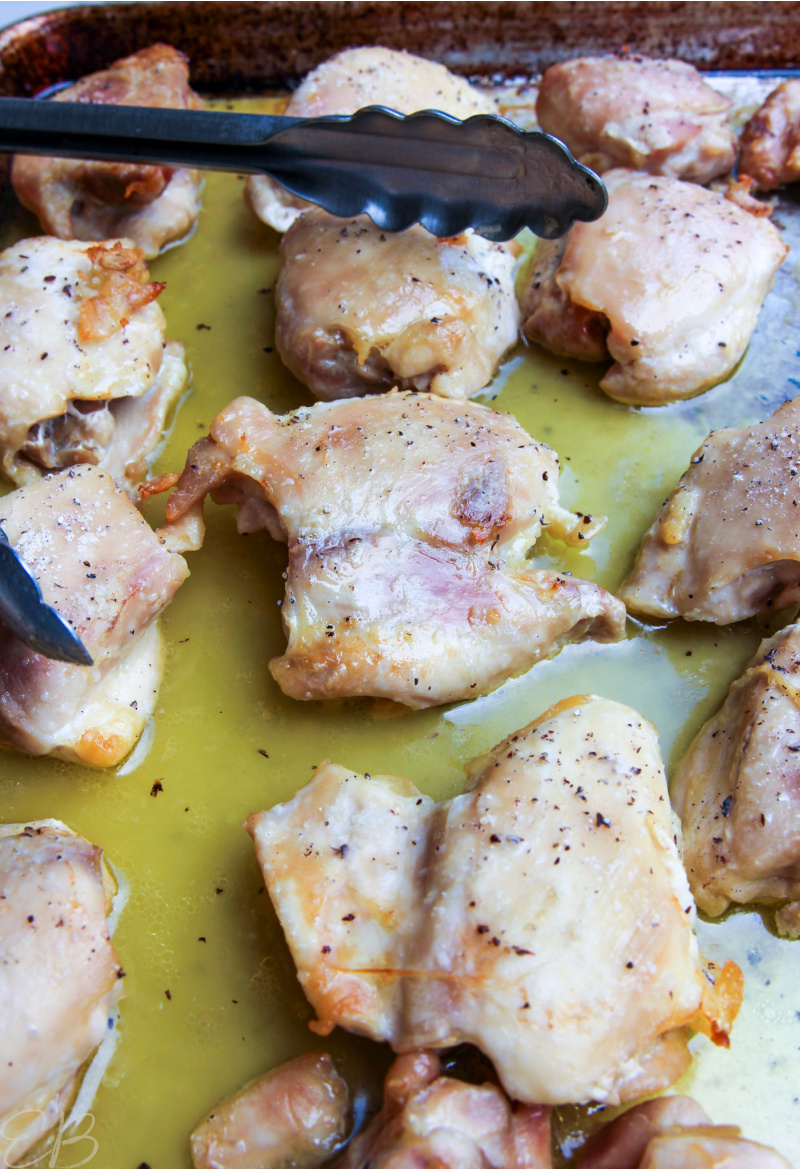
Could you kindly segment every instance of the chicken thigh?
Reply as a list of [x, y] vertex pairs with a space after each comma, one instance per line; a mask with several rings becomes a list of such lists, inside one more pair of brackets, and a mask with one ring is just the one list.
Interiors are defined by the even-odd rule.
[[575, 1169], [791, 1169], [787, 1161], [774, 1150], [742, 1138], [736, 1126], [714, 1126], [701, 1107], [689, 1097], [664, 1097], [637, 1105], [600, 1129], [579, 1154]]
[[638, 1169], [794, 1169], [787, 1160], [775, 1150], [741, 1137], [736, 1126], [709, 1126], [704, 1128], [692, 1128], [661, 1134], [652, 1140]]
[[154, 709], [165, 656], [155, 619], [189, 573], [183, 557], [170, 552], [108, 475], [90, 466], [61, 471], [34, 485], [17, 490], [0, 501], [0, 522], [12, 546], [36, 577], [45, 600], [61, 614], [82, 639], [95, 663], [91, 668], [50, 660], [29, 649], [0, 621], [0, 742], [37, 755], [51, 754], [92, 766], [111, 766], [121, 761], [136, 743]]
[[[494, 98], [478, 89], [440, 64], [405, 52], [378, 47], [362, 47], [343, 51], [328, 59], [309, 74], [291, 96], [284, 112], [286, 116], [301, 118], [351, 114], [366, 106], [380, 105], [404, 114], [430, 109], [442, 111], [462, 120], [478, 114], [498, 114]], [[246, 183], [245, 198], [259, 219], [280, 232], [286, 231], [310, 204], [282, 188], [268, 176], [249, 175]]]
[[678, 850], [655, 730], [630, 708], [595, 696], [568, 698], [474, 763], [467, 793], [437, 807], [409, 781], [388, 776], [362, 776], [327, 762], [292, 801], [248, 818], [266, 884], [297, 966], [300, 982], [320, 1021], [313, 1028], [325, 1035], [338, 1025], [389, 1043], [399, 1052], [473, 1042], [490, 1058], [508, 1095], [526, 1103], [615, 1102], [660, 1090], [688, 1068], [687, 1027], [702, 1031], [724, 1046], [741, 997], [741, 973], [733, 963], [713, 969], [701, 959], [693, 931], [695, 909]]
[[626, 167], [703, 184], [731, 170], [735, 160], [734, 136], [727, 114], [732, 102], [707, 84], [693, 65], [677, 60], [658, 60], [641, 57], [590, 57], [563, 61], [545, 70], [535, 107], [541, 129], [562, 140], [582, 163], [601, 173], [616, 167]]
[[441, 1074], [441, 1063], [434, 1052], [421, 1050], [397, 1058], [386, 1076], [383, 1108], [365, 1131], [357, 1135], [333, 1169], [551, 1169], [550, 1138], [550, 1109], [535, 1105], [512, 1105], [494, 1084], [471, 1085]]
[[346, 1136], [349, 1093], [330, 1056], [309, 1054], [290, 1061], [261, 1076], [235, 1097], [220, 1104], [193, 1132], [190, 1139], [192, 1159], [196, 1169], [313, 1169], [329, 1159]]
[[796, 485], [800, 464], [800, 397], [784, 404], [765, 422], [741, 429], [723, 429], [712, 433], [692, 457], [689, 467], [643, 537], [632, 572], [618, 593], [630, 610], [663, 620], [679, 616], [724, 625], [800, 601], [800, 510]]
[[0, 253], [0, 345], [4, 356], [0, 372], [0, 454], [4, 474], [18, 485], [34, 482], [49, 471], [82, 463], [101, 465], [123, 487], [130, 488], [147, 474], [147, 459], [162, 436], [169, 412], [186, 385], [188, 374], [181, 344], [165, 340], [165, 319], [156, 299], [165, 285], [151, 282], [140, 251], [121, 240], [88, 245], [42, 237], [22, 241]]
[[114, 1024], [114, 1006], [121, 995], [123, 974], [112, 945], [106, 921], [115, 884], [102, 859], [102, 851], [55, 819], [0, 827], [0, 1107], [0, 1155], [3, 1165], [14, 1165], [54, 1125], [70, 1104], [85, 1062]]
[[723, 380], [735, 367], [749, 343], [764, 298], [787, 251], [776, 228], [766, 218], [752, 214], [724, 196], [693, 184], [633, 171], [613, 170], [604, 177], [610, 198], [607, 212], [597, 222], [576, 224], [563, 240], [539, 243], [521, 302], [525, 336], [560, 354], [586, 360], [615, 360], [599, 385], [611, 398], [631, 404], [658, 405], [697, 394]]
[[289, 643], [285, 655], [270, 662], [270, 670], [284, 692], [300, 700], [366, 695], [388, 698], [418, 708], [477, 696], [559, 648], [564, 641], [588, 636], [615, 641], [624, 635], [624, 607], [596, 584], [532, 567], [525, 556], [545, 527], [554, 537], [576, 545], [591, 538], [603, 525], [591, 516], [569, 513], [557, 503], [558, 459], [551, 449], [534, 441], [514, 419], [481, 406], [405, 392], [317, 405], [277, 417], [254, 399], [238, 398], [213, 421], [210, 436], [195, 444], [167, 509], [168, 520], [187, 524], [209, 492], [217, 502], [239, 504], [239, 530], [264, 529], [289, 544], [289, 562], [282, 616]]
[[[128, 237], [151, 259], [166, 244], [180, 239], [192, 228], [200, 211], [200, 172], [138, 163], [115, 163], [51, 157], [16, 155], [13, 162], [11, 176], [15, 192], [23, 205], [37, 216], [44, 232], [65, 240], [103, 240], [116, 236]], [[168, 45], [156, 44], [114, 63], [106, 70], [88, 76], [52, 96], [54, 101], [180, 109], [203, 109], [203, 101], [188, 85], [188, 64], [184, 55]]]
[[761, 190], [768, 191], [800, 179], [800, 79], [794, 78], [784, 82], [776, 88], [744, 127], [740, 140], [739, 173], [750, 176]]
[[763, 643], [742, 676], [734, 682], [722, 707], [702, 729], [679, 768], [672, 787], [673, 803], [684, 825], [684, 858], [692, 891], [700, 908], [713, 917], [725, 911], [730, 903], [791, 901], [783, 913], [791, 920], [800, 908], [800, 696], [800, 625], [794, 624]]
[[283, 361], [317, 398], [329, 400], [397, 387], [427, 391], [454, 398], [468, 398], [488, 384], [505, 352], [518, 340], [519, 312], [514, 287], [515, 252], [510, 245], [494, 244], [471, 232], [452, 239], [438, 239], [418, 225], [398, 234], [382, 232], [366, 216], [344, 221], [317, 209], [303, 214], [281, 241], [283, 266], [276, 288], [276, 344]]

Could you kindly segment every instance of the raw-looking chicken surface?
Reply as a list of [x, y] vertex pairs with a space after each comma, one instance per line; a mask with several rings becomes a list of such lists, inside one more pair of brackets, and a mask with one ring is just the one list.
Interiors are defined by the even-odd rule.
[[20, 489], [0, 499], [0, 522], [10, 542], [37, 579], [46, 603], [53, 606], [81, 637], [95, 663], [89, 668], [47, 659], [26, 646], [0, 621], [0, 743], [38, 755], [51, 754], [92, 766], [111, 766], [121, 761], [135, 745], [153, 711], [163, 667], [163, 646], [155, 619], [189, 573], [183, 557], [169, 551], [122, 491], [116, 489], [109, 475], [93, 467], [77, 467], [54, 474], [34, 485]]
[[161, 438], [170, 410], [183, 390], [188, 376], [182, 344], [165, 340], [166, 323], [157, 299], [165, 285], [151, 281], [141, 252], [125, 239], [89, 244], [42, 237], [22, 241], [0, 253], [0, 452], [3, 473], [18, 485], [34, 482], [49, 471], [82, 463], [100, 465], [122, 486], [130, 488], [147, 474], [147, 459]]
[[734, 682], [722, 707], [697, 735], [673, 781], [672, 799], [683, 825], [685, 866], [698, 907], [713, 917], [723, 912], [731, 902], [788, 902], [783, 915], [790, 923], [800, 910], [800, 631], [794, 623], [763, 643], [741, 677]]
[[714, 1126], [702, 1107], [689, 1097], [675, 1096], [651, 1100], [635, 1106], [617, 1119], [603, 1126], [582, 1150], [577, 1159], [576, 1169], [792, 1169], [788, 1162], [774, 1150], [742, 1138], [738, 1126]]
[[422, 1050], [402, 1055], [392, 1064], [384, 1084], [384, 1106], [365, 1131], [356, 1136], [333, 1169], [551, 1169], [549, 1108], [535, 1105], [511, 1105], [501, 1090], [493, 1084], [472, 1085], [441, 1074], [441, 1064], [435, 1052]]
[[330, 1056], [310, 1054], [296, 1058], [263, 1075], [231, 1099], [220, 1104], [193, 1132], [190, 1139], [192, 1157], [195, 1169], [279, 1169], [290, 1166], [294, 1169], [313, 1169], [328, 1160], [345, 1138], [350, 1095]]
[[236, 399], [212, 423], [210, 436], [195, 444], [167, 508], [168, 520], [186, 523], [197, 514], [207, 493], [218, 503], [238, 503], [240, 532], [265, 528], [290, 546], [282, 617], [288, 640], [287, 652], [269, 665], [282, 690], [297, 700], [372, 695], [419, 708], [477, 696], [573, 639], [618, 640], [624, 633], [625, 607], [592, 582], [530, 567], [526, 555], [545, 527], [551, 535], [577, 546], [603, 526], [595, 517], [567, 512], [557, 501], [558, 460], [553, 450], [533, 440], [513, 418], [482, 406], [405, 392], [320, 404], [279, 417], [251, 398]]
[[[378, 47], [362, 47], [339, 52], [310, 72], [292, 95], [284, 111], [285, 116], [303, 118], [351, 114], [364, 107], [380, 105], [404, 114], [430, 109], [447, 113], [462, 120], [478, 114], [497, 115], [498, 108], [494, 98], [478, 89], [440, 64], [405, 52]], [[268, 176], [249, 175], [246, 184], [244, 197], [258, 217], [279, 232], [286, 231], [310, 204], [282, 188]]]
[[55, 819], [0, 827], [0, 1093], [0, 1155], [3, 1165], [14, 1165], [67, 1111], [84, 1064], [113, 1025], [114, 1005], [121, 995], [123, 974], [113, 948], [106, 923], [114, 884], [102, 858], [102, 851]]
[[676, 60], [658, 60], [641, 57], [588, 57], [557, 63], [544, 72], [535, 109], [541, 129], [563, 141], [580, 161], [601, 174], [615, 167], [625, 167], [703, 184], [731, 170], [736, 156], [733, 132], [727, 116], [731, 101], [706, 83], [693, 65]]
[[776, 228], [766, 218], [749, 213], [740, 204], [692, 183], [625, 170], [613, 170], [604, 177], [609, 195], [608, 211], [594, 223], [576, 223], [563, 240], [538, 243], [522, 300], [523, 329], [527, 337], [560, 354], [586, 360], [614, 360], [599, 385], [611, 398], [631, 404], [658, 405], [697, 394], [723, 380], [735, 367], [750, 341], [764, 297], [787, 250]]
[[795, 78], [784, 82], [776, 88], [744, 127], [740, 140], [739, 172], [752, 178], [761, 190], [768, 191], [800, 179], [800, 79]]
[[248, 818], [266, 885], [294, 956], [301, 985], [319, 1019], [313, 1028], [326, 1035], [337, 1025], [391, 1044], [398, 1052], [472, 1042], [490, 1058], [508, 1095], [525, 1103], [616, 1102], [665, 1088], [688, 1068], [687, 1028], [699, 1029], [724, 1046], [741, 998], [741, 973], [731, 961], [723, 969], [703, 963], [693, 931], [695, 907], [681, 863], [655, 731], [634, 710], [590, 695], [565, 700], [476, 762], [467, 793], [437, 806], [408, 781], [390, 776], [362, 776], [327, 762], [290, 802]]
[[319, 399], [332, 400], [396, 387], [431, 392], [454, 398], [467, 398], [488, 385], [502, 357], [517, 341], [520, 317], [514, 286], [515, 254], [513, 246], [492, 243], [470, 232], [451, 239], [438, 239], [418, 225], [400, 233], [385, 233], [364, 216], [342, 221], [317, 208], [302, 215], [281, 241], [282, 269], [276, 288], [276, 345], [285, 364]]
[[[116, 236], [130, 237], [150, 259], [167, 243], [182, 239], [194, 225], [200, 210], [201, 173], [181, 168], [48, 157], [16, 155], [13, 162], [11, 176], [15, 192], [23, 205], [37, 216], [44, 232], [65, 240], [103, 240]], [[53, 96], [54, 101], [180, 109], [203, 109], [203, 101], [188, 85], [189, 69], [184, 55], [166, 44], [156, 44], [114, 63], [106, 70], [89, 75]]]
[[653, 1138], [638, 1169], [794, 1169], [787, 1160], [774, 1149], [742, 1138], [736, 1126], [711, 1126], [704, 1128], [693, 1128], [683, 1131], [669, 1132]]
[[643, 537], [632, 572], [618, 593], [630, 610], [660, 619], [678, 617], [728, 624], [800, 601], [800, 509], [796, 484], [800, 473], [800, 397], [784, 404], [765, 422], [740, 429], [724, 429], [712, 432], [693, 455], [690, 465]]

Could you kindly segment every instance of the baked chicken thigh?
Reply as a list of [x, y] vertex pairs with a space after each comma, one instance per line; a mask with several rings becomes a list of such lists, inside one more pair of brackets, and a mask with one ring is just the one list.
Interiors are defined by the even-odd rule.
[[314, 1029], [325, 1035], [338, 1025], [392, 1045], [398, 1052], [472, 1042], [490, 1058], [508, 1095], [525, 1103], [614, 1102], [663, 1089], [688, 1068], [687, 1028], [693, 1027], [724, 1046], [741, 997], [741, 973], [733, 963], [713, 969], [701, 959], [693, 931], [695, 910], [676, 843], [666, 783], [654, 729], [629, 707], [591, 696], [566, 699], [475, 763], [467, 793], [437, 806], [408, 781], [388, 776], [362, 776], [327, 762], [290, 802], [248, 818], [266, 884], [294, 958], [302, 987], [319, 1017]]
[[349, 1093], [330, 1056], [309, 1054], [287, 1062], [260, 1077], [233, 1098], [222, 1103], [195, 1129], [190, 1138], [192, 1158], [195, 1169], [280, 1169], [289, 1165], [293, 1169], [313, 1169], [329, 1159], [346, 1135]]
[[102, 859], [102, 851], [55, 819], [0, 827], [0, 1107], [0, 1156], [4, 1165], [13, 1165], [52, 1128], [69, 1105], [85, 1062], [114, 1024], [114, 1006], [121, 995], [123, 974], [113, 948], [106, 921], [115, 884]]
[[560, 62], [544, 71], [535, 109], [541, 129], [562, 140], [582, 163], [601, 173], [616, 167], [626, 167], [703, 184], [731, 170], [735, 160], [734, 136], [727, 114], [732, 102], [707, 84], [693, 65], [677, 60], [659, 60], [642, 57], [586, 57]]
[[788, 932], [798, 932], [790, 925], [800, 916], [800, 713], [800, 625], [794, 624], [763, 643], [742, 676], [734, 682], [722, 707], [702, 729], [679, 768], [672, 787], [673, 804], [681, 818], [684, 832], [684, 859], [692, 891], [700, 908], [713, 917], [725, 911], [730, 903], [790, 901], [778, 914], [778, 924], [786, 922]]
[[[199, 214], [201, 175], [196, 171], [135, 163], [115, 163], [62, 158], [18, 155], [13, 160], [11, 179], [19, 201], [37, 216], [44, 232], [65, 240], [103, 240], [117, 236], [130, 238], [151, 259], [166, 244], [187, 235]], [[189, 67], [184, 55], [166, 44], [156, 44], [114, 63], [108, 69], [88, 76], [52, 96], [54, 101], [181, 109], [203, 109], [203, 101], [188, 85]]]
[[587, 1144], [577, 1158], [576, 1169], [791, 1169], [787, 1161], [774, 1150], [742, 1138], [736, 1126], [715, 1126], [697, 1103], [689, 1097], [674, 1096], [651, 1100], [632, 1108], [617, 1119], [603, 1126]]
[[[378, 47], [362, 47], [343, 51], [333, 56], [309, 73], [292, 95], [284, 112], [286, 116], [303, 118], [351, 114], [366, 106], [380, 105], [404, 114], [430, 109], [442, 111], [462, 120], [477, 114], [498, 114], [495, 100], [440, 64], [405, 52]], [[259, 219], [281, 232], [288, 230], [303, 210], [311, 206], [308, 202], [286, 191], [268, 176], [250, 175], [246, 181], [245, 198]]]
[[333, 1169], [506, 1169], [551, 1169], [549, 1108], [533, 1105], [511, 1105], [500, 1089], [492, 1084], [472, 1085], [441, 1074], [441, 1064], [435, 1052], [422, 1050], [398, 1057], [390, 1069], [385, 1080], [383, 1108], [365, 1131], [357, 1135]]
[[188, 375], [181, 344], [165, 340], [165, 318], [156, 301], [165, 285], [151, 282], [141, 252], [122, 239], [89, 245], [42, 237], [22, 241], [0, 253], [0, 346], [4, 354], [0, 370], [0, 455], [3, 473], [18, 485], [34, 482], [49, 471], [82, 463], [100, 465], [123, 487], [130, 488], [147, 474], [147, 459], [161, 438], [169, 412], [184, 388]]
[[618, 593], [630, 610], [660, 619], [676, 617], [727, 624], [800, 601], [800, 508], [796, 483], [800, 468], [800, 397], [784, 404], [765, 422], [741, 429], [724, 429], [713, 432], [692, 457], [689, 467], [643, 537], [632, 572]]
[[603, 525], [595, 518], [563, 510], [557, 498], [558, 459], [551, 449], [534, 441], [513, 419], [482, 406], [405, 392], [320, 404], [277, 417], [255, 399], [237, 398], [212, 423], [210, 436], [194, 445], [166, 511], [169, 521], [187, 525], [201, 511], [204, 497], [239, 505], [238, 522], [241, 532], [265, 528], [290, 547], [282, 616], [289, 643], [285, 655], [270, 662], [270, 670], [285, 693], [300, 700], [372, 694], [419, 708], [477, 696], [577, 637], [617, 640], [624, 634], [625, 608], [602, 588], [590, 582], [531, 567], [525, 556], [545, 527], [554, 537], [576, 545], [591, 538]]
[[54, 607], [79, 634], [93, 659], [92, 668], [50, 660], [29, 649], [0, 621], [0, 742], [37, 755], [51, 754], [92, 766], [111, 766], [121, 761], [135, 745], [153, 711], [163, 666], [163, 647], [155, 619], [189, 573], [182, 556], [170, 553], [123, 492], [115, 488], [110, 476], [93, 467], [79, 467], [53, 474], [35, 485], [19, 489], [0, 500], [0, 522], [10, 542], [37, 579], [45, 601]]
[[397, 387], [427, 391], [453, 398], [468, 398], [488, 384], [505, 352], [518, 340], [519, 311], [514, 288], [515, 252], [509, 245], [492, 243], [470, 232], [453, 239], [438, 239], [419, 226], [394, 234], [381, 231], [366, 216], [342, 221], [318, 209], [301, 215], [281, 243], [283, 266], [276, 288], [276, 345], [285, 364], [318, 398], [329, 400]]
[[592, 361], [614, 360], [599, 387], [616, 400], [632, 404], [658, 405], [697, 394], [723, 380], [735, 367], [749, 343], [764, 298], [787, 251], [776, 228], [766, 218], [754, 215], [725, 197], [691, 183], [625, 170], [612, 170], [604, 177], [610, 198], [607, 212], [594, 223], [576, 223], [564, 239], [538, 243], [522, 299], [523, 330], [528, 338], [562, 355]]
[[768, 191], [800, 179], [800, 79], [793, 78], [784, 82], [776, 88], [744, 127], [740, 140], [739, 172], [752, 177], [760, 189]]

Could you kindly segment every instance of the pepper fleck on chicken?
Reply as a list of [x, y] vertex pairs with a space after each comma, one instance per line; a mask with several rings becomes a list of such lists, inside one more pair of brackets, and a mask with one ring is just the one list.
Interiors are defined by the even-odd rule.
[[562, 701], [472, 765], [467, 793], [437, 806], [406, 779], [356, 773], [326, 762], [292, 800], [247, 820], [268, 890], [289, 944], [304, 992], [317, 1013], [316, 1031], [327, 1035], [336, 1025], [390, 1044], [396, 1052], [473, 1042], [491, 1059], [506, 1093], [523, 1103], [617, 1102], [660, 1091], [689, 1068], [688, 1029], [698, 1030], [725, 1047], [741, 999], [742, 975], [735, 963], [704, 963], [694, 933], [695, 908], [681, 861], [655, 729], [630, 708], [592, 695]]
[[148, 459], [161, 438], [171, 411], [189, 378], [182, 344], [165, 340], [166, 321], [157, 300], [165, 285], [151, 281], [141, 252], [126, 239], [87, 244], [41, 237], [22, 241], [0, 253], [0, 456], [3, 473], [17, 485], [35, 482], [48, 472], [78, 464], [97, 465], [108, 471], [119, 485], [129, 490], [148, 473]]
[[290, 546], [286, 590], [281, 610], [288, 641], [286, 653], [269, 664], [283, 692], [302, 700], [365, 695], [387, 698], [419, 708], [478, 696], [574, 639], [618, 640], [624, 634], [625, 608], [600, 586], [536, 566], [527, 557], [543, 530], [575, 547], [590, 539], [603, 525], [599, 518], [567, 511], [557, 501], [558, 458], [551, 449], [531, 438], [514, 419], [478, 405], [405, 392], [315, 405], [279, 417], [251, 398], [236, 399], [213, 421], [210, 436], [194, 445], [167, 509], [168, 520], [190, 526], [200, 519], [206, 494], [219, 503], [237, 503], [239, 531], [265, 529]]
[[694, 184], [634, 171], [612, 170], [604, 178], [610, 196], [607, 212], [594, 223], [576, 223], [564, 239], [538, 243], [522, 298], [524, 335], [557, 353], [589, 361], [614, 361], [600, 381], [600, 388], [614, 400], [637, 405], [659, 405], [698, 394], [723, 380], [737, 365], [751, 339], [761, 306], [776, 272], [788, 251], [774, 225], [724, 196]]
[[50, 754], [91, 766], [112, 766], [122, 761], [135, 745], [154, 710], [164, 663], [164, 650], [156, 618], [189, 574], [185, 559], [170, 551], [108, 475], [91, 466], [62, 471], [0, 499], [0, 522], [12, 546], [36, 578], [46, 603], [52, 605], [82, 639], [95, 664], [89, 667], [51, 660], [30, 649], [0, 620], [0, 743], [37, 755]]

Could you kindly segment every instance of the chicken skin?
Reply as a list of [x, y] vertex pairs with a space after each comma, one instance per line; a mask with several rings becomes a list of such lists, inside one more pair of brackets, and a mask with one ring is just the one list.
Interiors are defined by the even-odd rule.
[[[364, 107], [380, 105], [404, 114], [431, 109], [444, 112], [462, 120], [478, 114], [498, 114], [495, 100], [440, 64], [405, 52], [378, 47], [361, 47], [340, 52], [309, 73], [292, 95], [284, 112], [286, 116], [303, 118], [351, 114]], [[281, 233], [288, 230], [309, 203], [285, 190], [267, 175], [249, 175], [246, 184], [244, 197], [259, 219]]]
[[90, 466], [61, 471], [34, 485], [16, 491], [0, 500], [0, 522], [11, 544], [36, 577], [46, 603], [53, 606], [81, 637], [95, 664], [91, 668], [50, 660], [28, 648], [0, 621], [0, 743], [37, 755], [52, 754], [90, 766], [111, 766], [121, 761], [135, 745], [154, 709], [165, 654], [155, 619], [189, 573], [184, 559], [167, 548], [108, 475]]
[[525, 556], [546, 526], [552, 536], [576, 545], [592, 537], [603, 524], [596, 519], [564, 510], [557, 501], [558, 459], [551, 449], [534, 441], [514, 419], [481, 406], [405, 392], [317, 405], [279, 417], [248, 397], [235, 400], [212, 423], [210, 436], [195, 444], [167, 508], [168, 521], [186, 524], [201, 511], [206, 493], [219, 503], [238, 503], [240, 532], [266, 528], [290, 548], [282, 617], [288, 640], [287, 653], [269, 663], [271, 672], [285, 694], [303, 700], [364, 695], [388, 698], [417, 708], [476, 697], [574, 638], [618, 639], [624, 635], [624, 607], [596, 584], [532, 567]]
[[[201, 176], [195, 171], [135, 163], [115, 163], [62, 158], [16, 155], [10, 176], [18, 199], [39, 218], [43, 231], [64, 240], [100, 241], [117, 236], [130, 238], [151, 259], [166, 244], [183, 238], [193, 226], [199, 213]], [[55, 101], [178, 109], [203, 109], [203, 101], [188, 85], [188, 64], [184, 55], [168, 45], [155, 44], [84, 78], [53, 96]]]
[[500, 1089], [493, 1084], [471, 1085], [441, 1074], [441, 1064], [435, 1052], [422, 1050], [398, 1057], [386, 1076], [383, 1108], [365, 1131], [357, 1135], [333, 1169], [551, 1169], [549, 1108], [521, 1104], [512, 1107]]
[[795, 794], [800, 787], [800, 625], [794, 623], [764, 642], [742, 676], [734, 682], [722, 707], [700, 732], [681, 764], [673, 784], [672, 797], [684, 829], [684, 858], [692, 891], [700, 908], [713, 917], [725, 911], [730, 903], [791, 901], [784, 914], [790, 921], [800, 909], [800, 808]]
[[418, 226], [397, 234], [385, 233], [365, 217], [342, 221], [318, 209], [302, 214], [281, 242], [283, 265], [276, 289], [276, 345], [283, 361], [317, 398], [331, 400], [397, 387], [425, 391], [463, 400], [487, 386], [506, 351], [517, 342], [519, 313], [514, 287], [515, 252], [511, 246], [494, 244], [471, 232], [442, 241]]
[[800, 79], [790, 79], [778, 86], [744, 127], [740, 140], [739, 172], [751, 177], [762, 191], [768, 191], [800, 179]]
[[535, 109], [541, 129], [562, 140], [580, 161], [601, 174], [617, 166], [641, 170], [651, 174], [704, 183], [731, 170], [735, 160], [734, 136], [727, 114], [732, 102], [707, 84], [693, 66], [678, 60], [658, 60], [641, 57], [589, 57], [560, 62], [544, 71]]
[[296, 963], [299, 980], [320, 1021], [313, 1028], [325, 1035], [337, 1025], [388, 1043], [398, 1052], [472, 1042], [490, 1058], [508, 1095], [525, 1103], [616, 1102], [663, 1089], [688, 1068], [687, 1027], [700, 1030], [725, 1046], [741, 997], [741, 973], [733, 963], [711, 970], [701, 960], [693, 930], [695, 910], [677, 847], [664, 773], [654, 729], [630, 708], [592, 695], [564, 700], [474, 764], [467, 793], [437, 806], [408, 781], [389, 776], [361, 776], [328, 762], [290, 802], [251, 816], [247, 822], [268, 889]]
[[724, 429], [712, 432], [692, 457], [689, 467], [643, 537], [632, 572], [618, 593], [630, 610], [663, 620], [679, 616], [724, 625], [800, 601], [800, 518], [795, 485], [800, 468], [800, 397], [784, 404], [765, 422], [741, 429]]
[[577, 1158], [576, 1169], [791, 1169], [787, 1161], [774, 1150], [742, 1138], [736, 1126], [714, 1126], [700, 1106], [689, 1097], [674, 1096], [651, 1100], [636, 1106], [602, 1128], [587, 1144]]
[[115, 884], [102, 859], [102, 851], [55, 819], [24, 824], [0, 826], [0, 1052], [0, 1155], [3, 1165], [14, 1165], [53, 1126], [70, 1103], [86, 1061], [113, 1025], [114, 1003], [121, 997], [123, 974], [111, 943], [106, 921]]
[[329, 1159], [346, 1135], [349, 1093], [330, 1056], [310, 1054], [291, 1060], [262, 1076], [233, 1098], [219, 1105], [193, 1132], [190, 1139], [194, 1169], [285, 1169], [313, 1169]]
[[91, 245], [40, 237], [20, 242], [0, 253], [0, 347], [4, 351], [0, 378], [0, 455], [3, 473], [17, 485], [35, 482], [49, 471], [83, 463], [98, 465], [109, 472], [119, 485], [129, 489], [147, 474], [147, 460], [162, 436], [166, 421], [188, 378], [182, 345], [165, 340], [165, 318], [156, 301], [165, 285], [151, 282], [141, 252], [123, 240]]
[[612, 398], [629, 404], [658, 405], [698, 394], [723, 380], [735, 367], [749, 343], [764, 298], [787, 251], [776, 228], [766, 218], [752, 214], [724, 196], [693, 184], [633, 171], [613, 170], [604, 177], [610, 198], [607, 213], [594, 223], [577, 223], [563, 240], [539, 243], [521, 302], [525, 336], [562, 355], [591, 361], [614, 360], [599, 387]]

